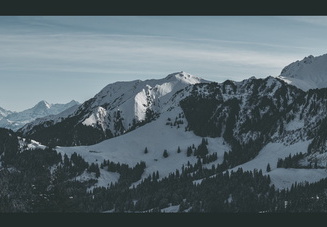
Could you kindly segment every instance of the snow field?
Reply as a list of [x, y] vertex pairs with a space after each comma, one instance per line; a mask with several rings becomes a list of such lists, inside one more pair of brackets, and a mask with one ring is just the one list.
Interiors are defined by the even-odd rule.
[[[174, 119], [181, 110], [180, 108], [176, 108], [171, 111], [165, 112], [155, 121], [149, 123], [135, 130], [123, 135], [103, 141], [97, 144], [89, 146], [63, 147], [57, 147], [57, 152], [65, 153], [69, 156], [75, 152], [83, 157], [86, 161], [90, 163], [94, 162], [100, 164], [104, 159], [112, 161], [116, 163], [124, 163], [132, 167], [143, 160], [146, 164], [146, 168], [141, 180], [147, 177], [154, 172], [159, 171], [159, 178], [166, 177], [177, 169], [181, 171], [183, 165], [186, 166], [188, 162], [195, 164], [198, 159], [194, 156], [186, 157], [186, 149], [193, 144], [197, 147], [202, 142], [202, 137], [198, 137], [192, 132], [185, 132], [184, 127], [177, 128], [165, 125], [168, 117]], [[224, 152], [230, 149], [228, 145], [224, 145], [222, 138], [208, 138], [208, 144], [209, 153], [217, 152], [218, 156], [218, 160], [212, 163], [207, 164], [210, 169], [212, 164], [217, 164], [222, 162]], [[169, 156], [165, 159], [163, 156], [164, 149], [168, 151]], [[148, 150], [148, 154], [144, 154], [145, 146]], [[182, 152], [177, 153], [178, 146]], [[137, 185], [140, 181], [133, 184]]]
[[[159, 171], [159, 177], [162, 178], [177, 170], [181, 171], [182, 165], [186, 166], [189, 161], [193, 165], [198, 161], [195, 156], [186, 157], [186, 149], [193, 144], [197, 147], [201, 143], [202, 138], [197, 136], [192, 132], [185, 132], [183, 127], [178, 128], [165, 125], [167, 118], [174, 119], [182, 109], [175, 107], [172, 111], [168, 111], [164, 113], [155, 121], [149, 123], [131, 132], [102, 142], [91, 146], [63, 147], [58, 147], [57, 151], [70, 155], [75, 152], [81, 155], [84, 159], [90, 163], [94, 162], [100, 164], [104, 159], [119, 163], [124, 163], [132, 167], [143, 160], [146, 164], [146, 169], [140, 181], [132, 183], [131, 187], [138, 185], [142, 180], [154, 172]], [[291, 145], [285, 145], [282, 143], [270, 143], [265, 146], [253, 160], [228, 170], [238, 171], [236, 169], [241, 168], [245, 171], [262, 170], [265, 175], [269, 173], [272, 183], [278, 189], [289, 188], [294, 182], [315, 182], [327, 177], [327, 172], [323, 169], [291, 169], [277, 168], [277, 162], [279, 158], [284, 158], [301, 152], [305, 154], [311, 141], [300, 141]], [[222, 138], [208, 138], [208, 149], [210, 154], [216, 152], [218, 156], [218, 160], [210, 163], [203, 166], [210, 169], [212, 165], [222, 164], [224, 152], [230, 150], [229, 146], [225, 144]], [[106, 176], [105, 170], [102, 170], [100, 179], [97, 185], [106, 186], [112, 182], [116, 182], [120, 176]], [[163, 150], [167, 150], [169, 156], [166, 158], [163, 157]], [[267, 173], [266, 170], [268, 163], [270, 164], [271, 172]], [[179, 145], [182, 153], [176, 153]], [[148, 154], [144, 153], [145, 146], [148, 150]], [[193, 183], [201, 183], [202, 180], [198, 180]]]
[[[283, 159], [290, 155], [294, 155], [301, 152], [303, 153], [307, 153], [307, 149], [309, 144], [310, 144], [311, 140], [306, 141], [300, 141], [294, 144], [290, 145], [285, 145], [281, 143], [270, 143], [266, 145], [254, 159], [248, 162], [241, 165], [235, 167], [229, 170], [237, 171], [238, 168], [241, 168], [245, 171], [250, 171], [255, 169], [262, 170], [263, 174], [269, 175], [271, 179], [272, 184], [274, 184], [276, 188], [282, 189], [286, 188], [290, 188], [292, 184], [306, 181], [312, 183], [320, 180], [327, 177], [327, 173], [325, 169], [293, 169], [277, 168], [277, 162], [279, 158]], [[271, 169], [269, 173], [265, 170], [269, 162]]]

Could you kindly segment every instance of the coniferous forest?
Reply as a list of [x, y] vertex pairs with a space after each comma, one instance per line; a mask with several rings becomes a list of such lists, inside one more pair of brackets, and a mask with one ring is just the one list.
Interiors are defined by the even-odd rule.
[[[195, 149], [192, 155], [197, 156], [198, 162], [193, 165], [189, 164], [166, 177], [160, 179], [160, 172], [154, 172], [144, 179], [136, 186], [131, 187], [132, 183], [140, 180], [146, 166], [146, 162], [141, 162], [134, 166], [130, 166], [105, 160], [100, 165], [87, 163], [82, 157], [75, 153], [70, 156], [60, 154], [52, 148], [34, 149], [20, 148], [17, 135], [12, 130], [0, 129], [0, 151], [2, 167], [0, 173], [0, 213], [17, 213], [26, 212], [30, 213], [45, 212], [78, 212], [97, 213], [109, 211], [116, 213], [134, 212], [159, 213], [164, 208], [171, 206], [179, 205], [179, 212], [204, 213], [249, 213], [314, 212], [326, 212], [327, 197], [325, 191], [327, 184], [326, 178], [311, 184], [307, 183], [295, 184], [289, 189], [283, 190], [278, 190], [271, 184], [269, 175], [265, 176], [261, 170], [244, 171], [240, 168], [236, 171], [227, 171], [228, 165], [225, 161], [220, 165], [212, 165], [210, 169], [203, 166], [217, 159], [216, 154], [208, 155], [205, 140]], [[100, 169], [121, 174], [118, 182], [107, 187], [93, 187], [100, 175]], [[75, 179], [84, 172], [87, 172], [94, 175], [94, 179], [81, 182]], [[287, 163], [293, 163], [300, 154], [294, 157], [282, 161], [281, 167]]]

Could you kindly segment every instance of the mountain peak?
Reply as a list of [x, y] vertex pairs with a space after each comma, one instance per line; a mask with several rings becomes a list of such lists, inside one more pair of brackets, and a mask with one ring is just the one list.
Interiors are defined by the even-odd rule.
[[45, 108], [49, 109], [51, 107], [51, 103], [50, 105], [47, 101], [43, 100], [39, 102], [32, 108]]
[[0, 118], [5, 117], [13, 112], [0, 107]]
[[[47, 101], [43, 100], [39, 102], [34, 106], [33, 107], [20, 112], [8, 112], [4, 117], [7, 118], [0, 122], [0, 127], [11, 128], [9, 129], [15, 130], [19, 129], [21, 127], [27, 123], [28, 123], [38, 118], [46, 117], [46, 116], [58, 114], [79, 103], [74, 100], [66, 104], [49, 104]], [[0, 110], [0, 119], [1, 117], [1, 108]]]
[[175, 80], [183, 82], [189, 84], [194, 84], [204, 82], [206, 81], [201, 78], [196, 76], [195, 76], [183, 71], [179, 71], [181, 72], [177, 72], [170, 74], [166, 77], [165, 76], [165, 80], [171, 81]]
[[181, 72], [175, 72], [170, 74], [166, 76], [166, 79], [176, 78], [185, 76], [189, 75], [190, 77], [191, 75], [183, 71], [179, 71]]
[[75, 100], [72, 100], [65, 105], [79, 105], [80, 103], [79, 102]]
[[321, 88], [327, 87], [327, 54], [315, 57], [312, 54], [306, 57], [301, 60], [296, 61], [283, 68], [280, 75], [277, 77], [288, 83], [296, 86], [305, 91], [310, 89]]
[[312, 55], [310, 55], [306, 57], [303, 59], [304, 64], [305, 63], [306, 63], [310, 64], [315, 57]]

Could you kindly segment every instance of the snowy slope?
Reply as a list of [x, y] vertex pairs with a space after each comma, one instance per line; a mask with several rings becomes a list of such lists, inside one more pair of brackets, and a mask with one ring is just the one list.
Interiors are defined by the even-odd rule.
[[[141, 161], [146, 161], [146, 166], [145, 173], [141, 176], [144, 178], [156, 171], [159, 171], [160, 178], [167, 176], [177, 169], [181, 171], [182, 165], [186, 166], [188, 161], [193, 165], [197, 160], [195, 156], [186, 157], [186, 148], [193, 145], [197, 146], [201, 143], [202, 137], [198, 137], [194, 133], [189, 131], [185, 132], [184, 128], [179, 128], [166, 125], [167, 118], [173, 118], [181, 112], [181, 108], [177, 107], [172, 110], [164, 113], [155, 121], [149, 123], [144, 126], [123, 135], [110, 139], [106, 140], [94, 145], [88, 146], [62, 147], [57, 147], [57, 151], [70, 155], [75, 152], [81, 155], [87, 161], [91, 163], [96, 162], [100, 164], [104, 159], [109, 160], [114, 162], [125, 163], [132, 167]], [[217, 163], [222, 161], [224, 152], [230, 149], [228, 145], [224, 145], [224, 140], [221, 138], [208, 138], [208, 144], [209, 153], [215, 152], [219, 153]], [[163, 158], [163, 151], [166, 149], [169, 154], [167, 158]], [[148, 150], [148, 154], [144, 154], [145, 146]], [[181, 150], [181, 153], [177, 153], [178, 146]], [[113, 180], [108, 179], [108, 183]]]
[[[70, 155], [75, 152], [81, 155], [84, 159], [90, 163], [95, 162], [100, 164], [105, 159], [118, 163], [125, 163], [132, 167], [141, 161], [146, 161], [146, 168], [142, 178], [143, 179], [154, 172], [159, 171], [160, 178], [165, 177], [177, 169], [181, 171], [182, 165], [186, 166], [189, 161], [192, 165], [198, 160], [193, 155], [189, 157], [186, 156], [186, 149], [193, 144], [196, 146], [200, 144], [202, 139], [190, 131], [185, 132], [183, 128], [178, 128], [165, 125], [167, 118], [173, 118], [182, 109], [176, 108], [165, 113], [155, 121], [126, 134], [89, 146], [63, 147], [57, 147], [57, 151]], [[327, 177], [327, 173], [325, 169], [291, 169], [277, 168], [277, 162], [279, 158], [283, 158], [300, 152], [306, 153], [311, 140], [306, 140], [291, 144], [285, 144], [281, 142], [270, 143], [266, 145], [254, 159], [241, 165], [234, 167], [228, 171], [235, 171], [241, 167], [244, 171], [257, 169], [262, 170], [264, 174], [269, 174], [272, 182], [278, 189], [290, 188], [292, 184], [302, 182], [315, 182]], [[218, 160], [203, 166], [209, 168], [213, 165], [222, 163], [224, 152], [231, 149], [222, 138], [208, 138], [209, 146], [208, 144], [209, 154], [217, 152], [218, 156]], [[101, 169], [101, 176], [98, 183], [94, 186], [107, 186], [112, 182], [116, 182], [119, 176]], [[169, 154], [168, 158], [163, 158], [163, 152], [166, 148]], [[268, 162], [271, 167], [271, 172], [265, 172]], [[177, 153], [178, 145], [181, 149], [182, 153]], [[143, 153], [146, 146], [149, 152], [146, 154]], [[133, 183], [134, 187], [141, 181]], [[199, 179], [197, 183], [202, 182]]]
[[33, 107], [29, 109], [19, 112], [15, 112], [7, 115], [5, 118], [1, 119], [0, 123], [0, 127], [8, 128], [14, 130], [16, 130], [20, 128], [26, 124], [38, 118], [40, 118], [52, 115], [56, 115], [73, 106], [79, 105], [79, 103], [73, 100], [71, 102], [64, 104], [50, 104], [47, 102], [43, 100], [38, 103]]
[[315, 57], [311, 55], [302, 59], [304, 60], [294, 62], [284, 68], [281, 72], [280, 76], [277, 77], [281, 79], [292, 85], [296, 86], [305, 91], [310, 89], [321, 88], [327, 87], [327, 54]]
[[[41, 124], [45, 127], [50, 127], [68, 118], [77, 120], [71, 120], [73, 128], [76, 124], [93, 127], [104, 131], [109, 130], [113, 132], [114, 137], [89, 146], [77, 146], [71, 147], [57, 146], [57, 151], [70, 155], [75, 152], [81, 155], [88, 162], [102, 163], [104, 159], [117, 163], [125, 163], [132, 167], [143, 160], [147, 164], [142, 180], [158, 170], [160, 178], [167, 176], [189, 162], [193, 165], [197, 160], [195, 156], [186, 157], [186, 148], [192, 145], [198, 146], [203, 138], [197, 135], [204, 135], [209, 141], [208, 149], [210, 154], [217, 152], [218, 160], [203, 166], [210, 168], [212, 164], [222, 164], [224, 153], [233, 149], [224, 139], [226, 130], [230, 130], [234, 145], [238, 143], [245, 152], [250, 152], [252, 144], [261, 143], [260, 148], [256, 145], [257, 152], [244, 163], [229, 170], [236, 170], [240, 167], [246, 170], [261, 169], [264, 174], [269, 174], [274, 185], [278, 188], [285, 188], [290, 187], [292, 183], [305, 181], [314, 182], [326, 177], [325, 169], [290, 169], [276, 168], [277, 160], [300, 152], [307, 153], [309, 145], [313, 144], [321, 127], [321, 122], [327, 121], [325, 115], [327, 108], [327, 90], [305, 92], [293, 86], [289, 86], [279, 78], [269, 77], [262, 79], [250, 78], [241, 82], [229, 81], [222, 83], [212, 83], [183, 72], [171, 74], [160, 80], [133, 81], [129, 82], [118, 82], [107, 86], [91, 99], [79, 106], [68, 110], [60, 115], [39, 119], [22, 128], [28, 132], [32, 132]], [[97, 186], [105, 186], [118, 180], [119, 175], [101, 170], [101, 175]], [[213, 129], [213, 135], [186, 130], [200, 122], [202, 127]], [[157, 114], [155, 118], [145, 124], [130, 130], [135, 121], [140, 123], [146, 119], [148, 109]], [[178, 119], [183, 121], [181, 126], [172, 124]], [[81, 178], [86, 179], [93, 177], [86, 172]], [[165, 149], [170, 154], [166, 159], [162, 156]], [[266, 169], [268, 162], [272, 168], [271, 172], [267, 173]], [[207, 102], [211, 107], [201, 106]], [[182, 152], [176, 153], [179, 146]], [[146, 146], [149, 152], [144, 154]], [[319, 160], [327, 159], [319, 156]], [[202, 116], [201, 112], [209, 113]], [[320, 167], [325, 164], [321, 161]], [[315, 145], [320, 143], [317, 139]], [[137, 185], [139, 181], [132, 185]]]
[[[262, 169], [265, 174], [270, 174], [273, 184], [279, 188], [290, 187], [292, 183], [305, 181], [314, 182], [327, 176], [322, 169], [276, 169], [276, 165], [279, 158], [285, 158], [290, 154], [294, 155], [299, 152], [306, 153], [312, 140], [305, 139], [306, 129], [316, 127], [315, 122], [324, 112], [323, 108], [317, 110], [314, 114], [309, 111], [311, 104], [319, 101], [320, 97], [312, 96], [304, 96], [304, 92], [293, 87], [289, 87], [276, 78], [269, 77], [263, 80], [252, 78], [239, 82], [230, 81], [219, 84], [206, 84], [191, 86], [187, 86], [182, 90], [168, 96], [158, 110], [161, 114], [157, 119], [135, 130], [90, 146], [58, 147], [57, 150], [70, 155], [75, 152], [79, 154], [89, 162], [96, 162], [101, 163], [104, 159], [134, 166], [141, 161], [146, 161], [146, 168], [142, 179], [158, 170], [161, 178], [167, 176], [172, 172], [179, 170], [189, 162], [193, 165], [197, 160], [194, 156], [186, 157], [186, 149], [193, 144], [197, 146], [201, 143], [202, 137], [196, 135], [191, 131], [185, 131], [185, 127], [190, 123], [183, 117], [183, 125], [179, 127], [169, 125], [168, 119], [174, 119], [184, 112], [180, 105], [180, 101], [194, 93], [199, 97], [212, 97], [225, 103], [236, 98], [241, 100], [236, 124], [234, 130], [234, 135], [242, 144], [255, 139], [260, 132], [248, 130], [240, 135], [238, 128], [242, 128], [242, 124], [246, 123], [247, 119], [256, 117], [252, 113], [253, 108], [259, 105], [259, 115], [255, 118], [260, 118], [269, 110], [263, 104], [260, 108], [261, 97], [269, 97], [280, 112], [294, 105], [296, 97], [305, 97], [307, 101], [296, 108], [298, 112], [291, 111], [293, 118], [289, 121], [281, 119], [283, 123], [283, 133], [276, 132], [271, 138], [271, 142], [264, 146], [256, 157], [248, 162], [230, 169], [237, 170], [240, 166], [245, 170]], [[218, 160], [205, 166], [210, 169], [213, 164], [222, 164], [224, 152], [228, 152], [231, 148], [221, 136], [213, 138], [207, 137], [209, 142], [209, 153], [217, 152]], [[99, 93], [95, 107], [107, 102], [108, 97], [114, 97], [115, 102], [121, 102], [124, 98], [119, 101], [119, 96], [110, 89], [103, 89], [107, 91]], [[216, 120], [220, 115], [225, 113], [225, 109], [218, 110], [213, 116]], [[273, 170], [269, 173], [265, 173], [268, 162]], [[98, 114], [88, 121], [99, 119], [104, 115]], [[169, 154], [168, 158], [163, 157], [163, 150], [167, 150]], [[131, 100], [127, 99], [122, 102], [120, 109], [124, 109], [124, 104]], [[149, 151], [147, 155], [143, 153], [146, 146]], [[258, 97], [258, 101], [253, 102], [251, 97]], [[182, 153], [177, 153], [177, 147], [181, 147]], [[135, 97], [143, 95], [141, 90]], [[116, 84], [113, 89], [121, 89]], [[152, 105], [153, 110], [160, 105]], [[161, 92], [157, 97], [164, 97]], [[135, 83], [136, 89], [140, 81]], [[112, 176], [107, 182], [112, 182]], [[299, 116], [301, 111], [304, 118]], [[103, 178], [101, 185], [105, 185]], [[163, 86], [169, 90], [168, 85]], [[132, 92], [129, 88], [126, 92]], [[105, 112], [104, 107], [100, 111]], [[285, 180], [281, 174], [285, 174]], [[138, 102], [133, 99], [134, 104]], [[135, 99], [138, 101], [146, 99]], [[192, 102], [191, 107], [196, 104]]]
[[[277, 168], [277, 162], [279, 158], [284, 158], [290, 155], [294, 155], [301, 152], [304, 154], [307, 153], [307, 148], [311, 141], [301, 141], [297, 143], [290, 145], [286, 145], [279, 143], [269, 143], [260, 151], [259, 155], [252, 160], [244, 164], [237, 166], [230, 170], [236, 171], [238, 168], [242, 168], [244, 170], [253, 170], [255, 169], [262, 170], [264, 174], [269, 174], [272, 182], [276, 188], [284, 189], [282, 188], [290, 188], [292, 184], [306, 181], [311, 183], [327, 177], [327, 173], [325, 169], [293, 169]], [[268, 162], [271, 168], [271, 172], [267, 172], [266, 169]]]
[[[280, 143], [269, 143], [260, 151], [259, 155], [252, 160], [243, 164], [237, 166], [228, 170], [229, 172], [233, 171], [236, 172], [240, 168], [246, 171], [262, 170], [263, 174], [270, 176], [271, 182], [277, 189], [282, 189], [291, 188], [292, 184], [306, 182], [313, 183], [325, 178], [327, 178], [327, 170], [325, 169], [287, 168], [277, 168], [277, 162], [279, 158], [283, 159], [291, 154], [292, 155], [302, 152], [303, 154], [307, 153], [308, 144], [312, 141], [302, 141], [291, 145], [287, 145]], [[199, 184], [202, 182], [202, 178], [198, 180], [194, 181], [194, 184]], [[269, 163], [271, 171], [267, 173], [266, 168]]]
[[133, 122], [133, 120], [140, 121], [144, 120], [146, 115], [146, 110], [150, 109], [157, 113], [160, 113], [162, 109], [175, 92], [184, 88], [189, 85], [204, 82], [209, 82], [185, 72], [180, 72], [178, 73], [173, 73], [162, 79], [144, 80], [146, 81], [137, 80], [129, 82], [117, 82], [109, 85], [104, 88], [95, 96], [90, 108], [92, 112], [83, 122], [84, 125], [89, 125], [93, 126], [97, 124], [101, 125], [103, 129], [109, 128], [112, 132], [119, 133], [114, 127], [115, 112], [120, 111], [120, 117], [124, 119], [122, 122], [124, 129], [128, 129]]

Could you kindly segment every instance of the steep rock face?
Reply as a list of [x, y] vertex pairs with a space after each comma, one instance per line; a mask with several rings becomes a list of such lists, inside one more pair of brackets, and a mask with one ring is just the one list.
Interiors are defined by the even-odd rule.
[[304, 60], [294, 62], [284, 68], [283, 69], [279, 77], [281, 79], [292, 85], [296, 86], [305, 91], [312, 89], [319, 88], [323, 88], [327, 87], [327, 54], [315, 57], [311, 55], [302, 59]]
[[[143, 81], [137, 80], [129, 82], [118, 82], [108, 85], [92, 98], [84, 103], [73, 112], [61, 120], [53, 119], [49, 121], [43, 120], [29, 124], [18, 131], [23, 135], [30, 137], [45, 144], [49, 144], [50, 139], [52, 145], [64, 145], [68, 146], [75, 145], [87, 145], [99, 142], [103, 139], [121, 135], [149, 122], [158, 116], [168, 108], [167, 103], [177, 91], [181, 90], [190, 85], [203, 82], [209, 82], [202, 79], [184, 72], [180, 72], [171, 74], [162, 79], [156, 80], [155, 79]], [[67, 128], [72, 133], [63, 135], [64, 128]], [[52, 138], [46, 136], [51, 134]]]
[[255, 157], [261, 149], [279, 129], [283, 117], [293, 108], [295, 100], [299, 99], [304, 96], [304, 92], [292, 86], [288, 86], [284, 81], [271, 77], [264, 79], [256, 79], [252, 78], [241, 82], [226, 81], [221, 84], [214, 83], [194, 85], [190, 96], [181, 101], [181, 105], [188, 123], [188, 129], [193, 131], [199, 136], [222, 137], [231, 145], [232, 150], [231, 154], [238, 157], [238, 163], [228, 163], [232, 166], [249, 160]]
[[320, 154], [327, 152], [327, 119], [326, 115], [327, 109], [327, 88], [317, 89], [312, 89], [306, 92], [288, 84], [278, 78], [269, 77], [264, 79], [250, 79], [240, 82], [226, 81], [221, 84], [216, 83], [204, 84], [198, 84], [193, 86], [189, 96], [182, 100], [180, 104], [185, 114], [186, 119], [188, 123], [187, 129], [192, 131], [199, 136], [206, 137], [223, 137], [226, 142], [230, 144], [231, 148], [230, 154], [225, 156], [227, 161], [230, 166], [234, 166], [248, 161], [254, 158], [260, 151], [263, 147], [269, 143], [278, 143], [290, 145], [308, 140], [309, 146], [307, 151], [309, 155]]
[[189, 85], [204, 82], [201, 78], [196, 77], [184, 72], [169, 74], [166, 78], [158, 80], [150, 80], [142, 81], [138, 80], [130, 82], [119, 82], [112, 84], [110, 84], [103, 89], [95, 96], [93, 101], [88, 110], [91, 114], [83, 121], [83, 125], [89, 125], [100, 124], [103, 129], [110, 129], [114, 135], [118, 135], [129, 129], [134, 123], [146, 120], [147, 115], [147, 111], [159, 114], [173, 94], [179, 90], [184, 88]]

